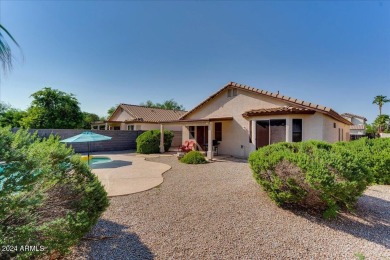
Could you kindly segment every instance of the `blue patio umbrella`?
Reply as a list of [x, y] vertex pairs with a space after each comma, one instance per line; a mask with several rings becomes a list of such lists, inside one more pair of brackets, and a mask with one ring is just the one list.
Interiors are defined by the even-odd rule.
[[113, 138], [111, 137], [102, 135], [94, 133], [90, 131], [86, 131], [78, 135], [62, 140], [59, 142], [68, 143], [76, 143], [87, 142], [88, 144], [88, 156], [87, 158], [89, 163], [90, 146], [90, 142], [94, 142], [101, 141], [110, 140]]

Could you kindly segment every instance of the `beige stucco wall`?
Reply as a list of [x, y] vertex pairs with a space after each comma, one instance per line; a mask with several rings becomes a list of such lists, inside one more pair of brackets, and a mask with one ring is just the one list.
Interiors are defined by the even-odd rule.
[[[242, 114], [247, 111], [253, 109], [278, 107], [286, 105], [286, 103], [267, 97], [261, 97], [253, 93], [241, 90], [237, 90], [237, 96], [231, 97], [227, 97], [227, 90], [226, 90], [209, 102], [203, 107], [186, 118], [187, 119], [197, 119], [221, 117], [233, 117], [233, 121], [222, 121], [222, 140], [219, 145], [219, 154], [228, 154], [239, 157], [248, 157], [249, 153], [255, 149], [255, 145], [250, 143], [249, 142], [249, 121], [242, 117]], [[189, 139], [188, 127], [183, 127], [183, 142]]]
[[[145, 124], [145, 123], [143, 124], [136, 124], [138, 131], [138, 127], [140, 127], [139, 131], [140, 130], [146, 130], [144, 131], [151, 130], [160, 130], [160, 124], [149, 124], [151, 123]], [[179, 126], [168, 125], [164, 126], [165, 131], [166, 130], [177, 131], [181, 131], [181, 127]]]
[[121, 108], [120, 108], [116, 110], [110, 119], [112, 121], [119, 121], [132, 120], [134, 119], [130, 114], [126, 112]]
[[[278, 100], [248, 92], [242, 90], [238, 90], [238, 95], [234, 97], [227, 97], [227, 89], [211, 101], [186, 118], [187, 119], [199, 119], [223, 117], [233, 117], [233, 121], [222, 121], [222, 140], [219, 146], [219, 153], [232, 155], [238, 157], [248, 157], [250, 153], [256, 149], [256, 132], [255, 130], [256, 120], [282, 119], [286, 119], [286, 141], [292, 141], [292, 119], [303, 119], [302, 140], [324, 140], [330, 142], [334, 142], [338, 141], [338, 127], [344, 128], [344, 141], [349, 131], [349, 126], [335, 120], [324, 114], [317, 112], [315, 114], [289, 115], [281, 115], [254, 117], [249, 119], [253, 120], [252, 127], [252, 143], [249, 142], [249, 128], [250, 124], [248, 120], [241, 115], [248, 110], [255, 109], [278, 107], [283, 106], [288, 104]], [[189, 135], [188, 126], [197, 124], [192, 123], [183, 127], [183, 142], [189, 139]], [[333, 129], [333, 122], [337, 123], [337, 129]]]
[[[226, 90], [209, 102], [203, 107], [186, 118], [187, 119], [197, 119], [221, 117], [233, 117], [233, 121], [226, 121], [222, 122], [222, 140], [219, 146], [219, 154], [229, 154], [238, 157], [248, 157], [249, 153], [255, 149], [255, 143], [249, 143], [249, 121], [242, 116], [243, 113], [249, 110], [254, 109], [278, 107], [283, 106], [287, 104], [278, 100], [267, 97], [263, 97], [243, 90], [238, 90], [238, 95], [233, 97], [227, 97], [227, 90]], [[190, 139], [187, 127], [183, 127], [183, 141]]]
[[[335, 120], [327, 116], [317, 112], [317, 113], [310, 115], [305, 114], [289, 115], [279, 115], [255, 117], [250, 118], [252, 121], [252, 137], [251, 135], [252, 143], [249, 142], [249, 120], [245, 120], [245, 124], [240, 124], [235, 120], [222, 122], [222, 140], [219, 146], [219, 152], [222, 154], [227, 154], [239, 157], [248, 157], [250, 153], [256, 149], [256, 120], [286, 119], [286, 141], [292, 142], [292, 119], [302, 119], [302, 141], [313, 140], [321, 140], [333, 143], [338, 141], [338, 128], [344, 128], [344, 141], [348, 141], [349, 126]], [[189, 136], [188, 127], [183, 127], [183, 140], [188, 140]], [[336, 129], [333, 128], [333, 122], [336, 122]]]
[[[128, 129], [128, 125], [134, 125], [135, 127], [134, 131], [135, 130], [141, 130], [145, 131], [152, 130], [160, 130], [160, 124], [146, 123], [122, 123], [121, 126], [121, 130], [126, 130]], [[181, 131], [181, 126], [168, 125], [163, 128], [166, 130], [177, 131]]]
[[[348, 141], [349, 139], [350, 126], [336, 120], [326, 115], [323, 115], [324, 119], [323, 132], [324, 133], [323, 140], [331, 143], [339, 141], [339, 129], [343, 129], [344, 130], [340, 133], [343, 133], [342, 140], [344, 141]], [[334, 123], [336, 123], [336, 128], [334, 128]]]
[[216, 97], [201, 108], [188, 116], [186, 119], [199, 119], [204, 118], [223, 117], [227, 117], [232, 116], [238, 119], [242, 119], [242, 113], [249, 110], [254, 109], [268, 108], [277, 107], [283, 106], [288, 104], [281, 101], [267, 97], [263, 96], [260, 99], [260, 95], [249, 92], [242, 90], [238, 90], [238, 95], [234, 97], [227, 97], [227, 89]]

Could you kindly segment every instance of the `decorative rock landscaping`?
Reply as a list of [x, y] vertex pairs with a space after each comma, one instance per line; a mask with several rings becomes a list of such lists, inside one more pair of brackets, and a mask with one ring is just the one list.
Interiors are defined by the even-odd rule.
[[253, 178], [247, 162], [231, 160], [199, 165], [189, 165], [181, 163], [174, 157], [147, 158], [147, 160], [171, 165], [172, 169], [164, 174], [164, 182], [159, 186], [147, 191], [131, 195], [111, 198], [111, 205], [86, 240], [79, 245], [68, 259], [233, 259], [356, 259], [358, 255], [371, 259], [390, 259], [390, 186], [371, 186], [359, 200], [355, 214], [341, 213], [336, 220], [328, 221], [300, 210], [288, 210], [277, 207], [260, 188]]

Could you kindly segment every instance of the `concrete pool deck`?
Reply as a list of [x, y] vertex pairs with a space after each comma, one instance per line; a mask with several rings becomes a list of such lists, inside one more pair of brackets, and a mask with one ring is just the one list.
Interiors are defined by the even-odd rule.
[[127, 195], [148, 190], [159, 185], [163, 182], [163, 173], [172, 168], [169, 165], [162, 163], [147, 161], [144, 158], [150, 156], [140, 156], [130, 152], [123, 152], [121, 153], [98, 153], [93, 155], [102, 156], [106, 156], [111, 158], [112, 162], [91, 165], [92, 171], [99, 179], [110, 197], [115, 196]]

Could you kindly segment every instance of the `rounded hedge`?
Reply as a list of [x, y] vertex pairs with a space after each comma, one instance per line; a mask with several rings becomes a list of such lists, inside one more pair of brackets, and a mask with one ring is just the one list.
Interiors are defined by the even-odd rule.
[[390, 138], [379, 138], [373, 139], [361, 138], [355, 141], [347, 142], [339, 142], [334, 145], [345, 147], [346, 148], [363, 162], [368, 168], [373, 177], [373, 182], [377, 184], [381, 184], [390, 185]]
[[198, 151], [191, 151], [187, 153], [179, 160], [183, 163], [190, 164], [202, 164], [207, 163], [207, 160], [206, 160], [204, 155]]
[[[28, 259], [46, 255], [62, 255], [68, 252], [70, 247], [78, 243], [81, 238], [93, 227], [109, 204], [106, 191], [86, 163], [81, 161], [80, 156], [74, 153], [73, 149], [69, 148], [64, 144], [60, 143], [58, 138], [51, 136], [46, 139], [40, 139], [35, 135], [31, 135], [25, 130], [20, 130], [14, 135], [9, 128], [0, 128], [0, 157], [3, 162], [0, 178], [0, 246], [11, 245], [20, 249], [13, 252], [0, 251], [0, 259], [6, 258]], [[20, 247], [25, 245], [42, 246], [43, 251], [21, 251]]]
[[273, 200], [279, 205], [297, 205], [308, 208], [314, 208], [324, 211], [324, 217], [335, 217], [340, 207], [344, 207], [348, 209], [352, 209], [357, 201], [371, 181], [371, 176], [367, 168], [362, 161], [347, 149], [341, 146], [335, 146], [324, 142], [314, 141], [309, 141], [298, 143], [279, 143], [264, 147], [252, 153], [249, 158], [249, 162], [255, 178]]
[[[137, 153], [146, 154], [159, 153], [160, 151], [160, 130], [150, 130], [145, 132], [138, 136], [136, 140], [137, 146]], [[165, 130], [164, 133], [164, 151], [168, 151], [171, 146], [171, 145], [174, 135], [172, 131]]]

